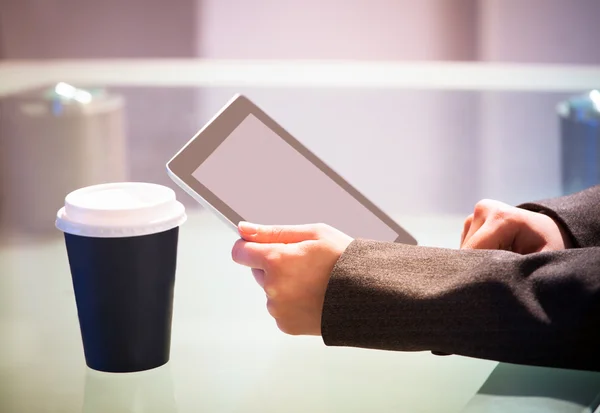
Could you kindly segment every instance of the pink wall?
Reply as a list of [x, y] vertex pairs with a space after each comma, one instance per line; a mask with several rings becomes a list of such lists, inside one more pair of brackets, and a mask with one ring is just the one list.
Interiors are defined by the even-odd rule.
[[[173, 2], [146, 0], [83, 2], [76, 0], [3, 0], [0, 18], [0, 51], [5, 58], [108, 57], [163, 57], [339, 59], [360, 60], [469, 60], [529, 62], [600, 63], [600, 49], [595, 46], [600, 35], [600, 27], [595, 20], [600, 13], [598, 0], [363, 0], [322, 2], [318, 0], [180, 0]], [[564, 95], [534, 94], [375, 90], [305, 89], [145, 89], [129, 88], [118, 91], [126, 96], [132, 178], [168, 182], [161, 167], [168, 156], [180, 145], [235, 92], [247, 93], [301, 140], [387, 210], [400, 212], [455, 211], [465, 212], [483, 195], [516, 202], [526, 197], [552, 195], [558, 190], [558, 138], [553, 107]]]
[[[511, 203], [519, 203], [532, 197], [539, 198], [560, 195], [560, 153], [558, 120], [555, 109], [557, 102], [581, 91], [570, 93], [482, 93], [480, 103], [480, 158], [486, 167], [481, 169], [480, 190], [482, 197], [499, 198]], [[600, 1], [594, 0], [483, 0], [481, 4], [480, 45], [479, 55], [483, 61], [498, 62], [586, 64], [600, 64], [600, 48], [597, 43], [600, 36]]]
[[[407, 90], [271, 89], [244, 88], [235, 90], [204, 90], [199, 96], [202, 119], [207, 119], [235, 92], [246, 93], [300, 140], [384, 209], [392, 213], [450, 212], [468, 211], [476, 200], [476, 173], [456, 165], [472, 165], [476, 146], [474, 117], [476, 96], [471, 93], [424, 92]], [[211, 58], [267, 58], [381, 60], [467, 60], [476, 58], [476, 2], [471, 0], [450, 1], [440, 0], [354, 0], [350, 2], [335, 2], [280, 0], [257, 0], [250, 2], [231, 0], [203, 0], [198, 24], [201, 56]]]
[[[474, 93], [451, 93], [411, 91], [266, 90], [247, 89], [248, 93], [317, 153], [385, 208], [394, 211], [468, 211], [479, 197], [492, 197], [515, 203], [530, 199], [560, 194], [559, 136], [554, 108], [557, 102], [570, 94], [488, 92]], [[350, 3], [288, 0], [243, 2], [232, 0], [202, 0], [198, 29], [199, 51], [202, 56], [216, 58], [268, 58], [380, 60], [480, 60], [496, 62], [567, 63], [600, 63], [600, 48], [595, 47], [600, 34], [600, 3], [596, 0], [478, 0], [468, 1], [356, 0]], [[206, 119], [235, 91], [211, 90], [201, 94], [202, 119]]]
[[219, 58], [266, 58], [357, 59], [446, 60], [473, 60], [476, 56], [476, 29], [475, 22], [477, 14], [476, 0], [355, 0], [351, 1], [291, 0], [199, 0], [201, 13], [198, 28], [201, 55]]
[[[4, 47], [3, 30], [2, 23], [0, 20], [0, 59], [1, 61], [4, 57]], [[0, 19], [1, 21], [1, 17]]]
[[[198, 41], [196, 37], [197, 0], [176, 0], [174, 8], [165, 0], [118, 0], [96, 1], [62, 0], [3, 0], [0, 16], [0, 40], [4, 40], [6, 59], [36, 58], [140, 58], [195, 57]], [[196, 91], [182, 88], [121, 88], [113, 91], [125, 97], [125, 112], [128, 146], [128, 162], [130, 179], [154, 182], [170, 185], [177, 191], [179, 196], [191, 205], [197, 205], [181, 192], [165, 174], [165, 163], [192, 135], [200, 125], [195, 119]]]
[[597, 44], [600, 34], [600, 0], [481, 0], [481, 21], [479, 34], [481, 47], [479, 53], [482, 60], [489, 61], [502, 61], [536, 63], [555, 63], [600, 64], [600, 49]]
[[16, 59], [37, 58], [112, 58], [125, 57], [129, 58], [158, 57], [192, 57], [196, 50], [195, 26], [196, 12], [196, 0], [176, 0], [177, 7], [169, 7], [170, 3], [163, 0], [116, 0], [94, 1], [64, 0], [3, 0], [0, 16], [0, 27], [3, 33], [6, 58]]

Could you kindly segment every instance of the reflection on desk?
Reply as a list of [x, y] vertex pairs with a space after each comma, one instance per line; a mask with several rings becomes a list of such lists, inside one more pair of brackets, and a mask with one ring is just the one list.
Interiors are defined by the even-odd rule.
[[156, 413], [177, 413], [177, 407], [174, 396], [172, 378], [169, 363], [151, 370], [132, 373], [108, 373], [87, 369], [86, 374], [84, 402], [82, 413], [128, 413], [133, 412]]
[[[123, 376], [91, 371], [85, 366], [75, 304], [64, 244], [59, 232], [52, 240], [32, 241], [0, 247], [0, 411], [15, 413], [43, 413], [118, 412], [128, 408], [134, 412], [309, 412], [460, 412], [489, 411], [504, 399], [520, 407], [534, 406], [540, 395], [548, 400], [543, 406], [547, 411], [585, 411], [580, 407], [590, 403], [595, 386], [600, 390], [599, 376], [588, 373], [499, 365], [495, 362], [456, 356], [438, 357], [426, 352], [406, 353], [347, 348], [328, 348], [316, 337], [291, 337], [280, 332], [266, 310], [264, 294], [247, 269], [232, 263], [230, 252], [237, 235], [210, 213], [202, 210], [192, 212], [181, 230], [179, 257], [174, 306], [171, 361], [160, 369]], [[422, 245], [457, 247], [463, 217], [408, 217], [396, 216], [397, 220], [416, 236]], [[535, 391], [521, 392], [527, 383], [538, 383]], [[581, 383], [576, 390], [560, 383]], [[509, 383], [515, 387], [498, 387], [498, 383]], [[563, 406], [575, 406], [577, 410], [564, 410]], [[541, 376], [555, 379], [541, 381]], [[513, 406], [507, 411], [520, 411]]]
[[478, 392], [465, 408], [464, 413], [477, 413], [481, 412], [498, 413], [502, 412], [521, 413], [551, 412], [572, 413], [588, 413], [597, 412], [600, 407], [600, 373], [585, 371], [574, 371], [504, 364], [499, 364]]

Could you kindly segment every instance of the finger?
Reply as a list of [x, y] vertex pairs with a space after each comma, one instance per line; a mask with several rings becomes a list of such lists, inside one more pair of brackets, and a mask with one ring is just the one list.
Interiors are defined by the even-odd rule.
[[239, 232], [243, 239], [250, 241], [262, 243], [295, 243], [310, 240], [317, 240], [320, 227], [320, 224], [294, 225], [261, 225], [242, 221], [238, 225]]
[[462, 241], [461, 246], [462, 247], [469, 243], [469, 242], [472, 237], [484, 224], [486, 222], [484, 217], [480, 216], [474, 215], [468, 230]]
[[260, 287], [264, 288], [265, 278], [265, 274], [264, 270], [256, 268], [252, 268], [251, 271], [256, 281], [259, 285]]
[[510, 250], [514, 240], [512, 237], [510, 232], [502, 230], [506, 228], [498, 225], [498, 222], [493, 220], [488, 220], [466, 241], [463, 248], [468, 249], [483, 249], [506, 250]]
[[467, 235], [472, 224], [474, 216], [471, 213], [465, 220], [462, 231], [461, 236], [460, 246], [462, 247], [464, 243], [466, 235]]
[[265, 270], [268, 255], [272, 252], [274, 247], [272, 245], [252, 242], [249, 242], [241, 239], [236, 241], [231, 252], [233, 261], [241, 265], [253, 268], [261, 269]]
[[490, 203], [493, 201], [486, 200], [482, 200], [477, 203], [475, 207], [471, 222], [464, 238], [461, 244], [461, 248], [468, 243], [470, 239], [485, 223], [487, 221], [490, 214]]

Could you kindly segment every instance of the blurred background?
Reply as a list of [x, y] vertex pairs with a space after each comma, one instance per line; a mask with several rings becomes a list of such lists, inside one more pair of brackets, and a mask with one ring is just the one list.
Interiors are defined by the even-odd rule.
[[[102, 404], [132, 399], [131, 383], [86, 377], [73, 291], [61, 232], [53, 224], [67, 193], [82, 186], [121, 180], [147, 181], [171, 186], [191, 213], [181, 232], [173, 329], [173, 383], [159, 378], [140, 402], [169, 411], [174, 393], [181, 411], [459, 411], [474, 397], [473, 410], [508, 405], [494, 396], [515, 394], [511, 412], [538, 410], [583, 411], [597, 395], [598, 376], [551, 374], [542, 369], [533, 375], [501, 366], [494, 380], [495, 362], [418, 353], [331, 351], [319, 341], [281, 335], [264, 308], [264, 295], [245, 270], [232, 262], [230, 252], [236, 237], [166, 177], [165, 163], [236, 93], [246, 94], [286, 129], [416, 237], [420, 244], [457, 248], [463, 221], [478, 200], [489, 197], [513, 204], [572, 192], [600, 181], [600, 79], [600, 0], [0, 0], [0, 349], [0, 412], [117, 411]], [[243, 182], [245, 165], [233, 171]]]
[[[591, 90], [592, 83], [570, 89], [583, 67], [599, 78], [600, 0], [252, 0], [141, 0], [90, 2], [75, 0], [1, 0], [0, 9], [0, 109], [0, 220], [3, 226], [36, 229], [50, 226], [66, 192], [84, 184], [126, 179], [156, 182], [175, 187], [166, 176], [164, 164], [235, 93], [244, 93], [379, 206], [391, 215], [469, 214], [477, 199], [492, 198], [514, 203], [564, 194], [561, 134], [557, 103]], [[250, 62], [263, 61], [285, 70], [298, 62], [339, 62], [340, 75], [352, 78], [366, 63], [373, 73], [383, 73], [383, 80], [375, 87], [347, 87], [332, 85], [256, 84], [251, 81], [208, 87], [163, 79], [156, 64], [164, 61], [172, 73], [206, 61], [228, 62], [240, 79], [253, 74]], [[393, 63], [414, 64], [432, 63], [441, 86], [406, 85], [385, 87], [386, 65], [390, 65], [390, 79], [394, 79]], [[94, 87], [91, 104], [55, 104], [55, 83], [79, 78], [78, 87]], [[461, 64], [463, 79], [470, 70], [479, 81], [471, 87], [451, 87], [453, 72], [445, 73], [450, 64]], [[66, 59], [73, 64], [63, 77], [42, 80], [47, 66]], [[121, 80], [118, 68], [110, 71], [110, 64], [124, 60], [132, 64]], [[510, 87], [514, 69], [528, 68], [528, 75], [514, 80], [522, 86]], [[220, 72], [207, 70], [197, 74], [204, 86]], [[188, 207], [199, 207], [187, 195], [177, 192]], [[494, 75], [482, 80], [478, 71], [491, 67]]]

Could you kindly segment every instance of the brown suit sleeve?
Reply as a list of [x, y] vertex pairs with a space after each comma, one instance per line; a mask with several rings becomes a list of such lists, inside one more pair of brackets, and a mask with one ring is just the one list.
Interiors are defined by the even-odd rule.
[[597, 230], [598, 218], [593, 215], [599, 194], [595, 192], [563, 198], [563, 203], [544, 202], [525, 206], [534, 209], [541, 208], [562, 219], [580, 248], [562, 251], [520, 255], [511, 252], [484, 250], [456, 250], [415, 246], [364, 240], [355, 240], [342, 255], [334, 267], [326, 294], [322, 318], [322, 335], [326, 345], [406, 351], [428, 350], [514, 363], [600, 371], [600, 250]]
[[348, 346], [389, 350], [414, 351], [428, 350], [507, 362], [578, 369], [600, 370], [600, 247], [524, 255], [503, 251], [452, 250], [359, 240], [355, 240], [338, 261], [333, 271], [326, 294], [322, 320], [322, 333], [325, 344], [332, 346]]

